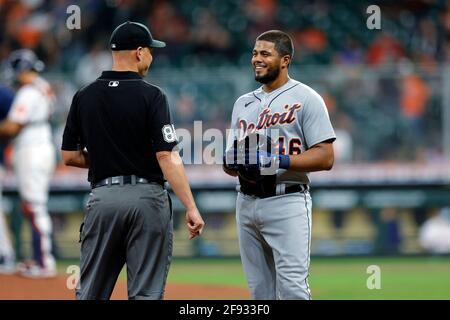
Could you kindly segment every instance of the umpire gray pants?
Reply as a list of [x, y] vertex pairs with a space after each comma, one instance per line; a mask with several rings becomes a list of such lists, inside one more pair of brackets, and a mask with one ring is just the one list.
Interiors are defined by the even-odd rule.
[[264, 300], [289, 299], [311, 299], [308, 281], [309, 272], [311, 232], [312, 221], [311, 216], [312, 201], [308, 191], [307, 191], [261, 199], [239, 193], [236, 204], [237, 223], [241, 258], [250, 291], [253, 299]]
[[132, 185], [128, 184], [123, 186], [117, 185], [99, 187], [92, 190], [87, 204], [85, 219], [80, 230], [81, 252], [79, 288], [75, 294], [78, 300], [109, 299], [112, 293], [119, 274], [125, 263], [127, 266], [127, 275], [128, 295], [129, 299], [163, 299], [164, 291], [172, 254], [172, 238], [173, 234], [172, 211], [169, 195], [159, 184], [140, 184]]

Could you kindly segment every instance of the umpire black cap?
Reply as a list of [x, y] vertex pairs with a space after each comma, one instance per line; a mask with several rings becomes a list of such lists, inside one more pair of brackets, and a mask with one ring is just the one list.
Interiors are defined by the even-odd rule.
[[116, 27], [116, 28], [113, 32], [110, 39], [110, 46], [111, 50], [115, 51], [120, 50], [131, 50], [135, 49], [139, 47], [147, 47], [162, 48], [167, 45], [163, 42], [158, 40], [154, 40], [148, 28], [144, 25], [140, 23], [128, 21]]

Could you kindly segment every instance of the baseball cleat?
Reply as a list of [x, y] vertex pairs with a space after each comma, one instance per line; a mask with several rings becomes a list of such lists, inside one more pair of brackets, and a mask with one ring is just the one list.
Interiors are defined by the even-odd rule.
[[0, 274], [4, 275], [8, 275], [13, 274], [16, 272], [16, 268], [15, 259], [11, 257], [4, 256], [1, 258], [0, 267]]
[[19, 263], [17, 266], [17, 271], [20, 276], [33, 279], [39, 279], [52, 278], [57, 276], [57, 272], [56, 268], [49, 268], [43, 267], [37, 264], [33, 261], [29, 261], [27, 262]]

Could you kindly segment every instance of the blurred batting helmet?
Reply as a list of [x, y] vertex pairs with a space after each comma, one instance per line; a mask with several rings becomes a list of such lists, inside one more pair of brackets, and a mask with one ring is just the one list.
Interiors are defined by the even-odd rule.
[[24, 71], [31, 71], [40, 72], [44, 70], [44, 63], [40, 60], [38, 58], [34, 52], [28, 49], [21, 49], [12, 52], [7, 59], [4, 64], [4, 75], [7, 80], [16, 78], [18, 74]]

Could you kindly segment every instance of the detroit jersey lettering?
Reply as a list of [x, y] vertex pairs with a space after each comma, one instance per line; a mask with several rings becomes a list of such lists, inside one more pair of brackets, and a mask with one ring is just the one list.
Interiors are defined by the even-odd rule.
[[[259, 131], [272, 136], [273, 140], [278, 138], [279, 153], [294, 155], [302, 153], [318, 143], [335, 138], [335, 134], [331, 124], [326, 106], [321, 96], [310, 87], [296, 80], [289, 79], [287, 83], [270, 93], [266, 93], [261, 87], [255, 91], [245, 94], [238, 98], [234, 105], [231, 124], [233, 129], [230, 136], [228, 142], [233, 141], [239, 131], [239, 139], [252, 132]], [[309, 183], [309, 174], [304, 172], [297, 172], [279, 169], [277, 176], [277, 182]], [[277, 132], [276, 136], [270, 133]]]

